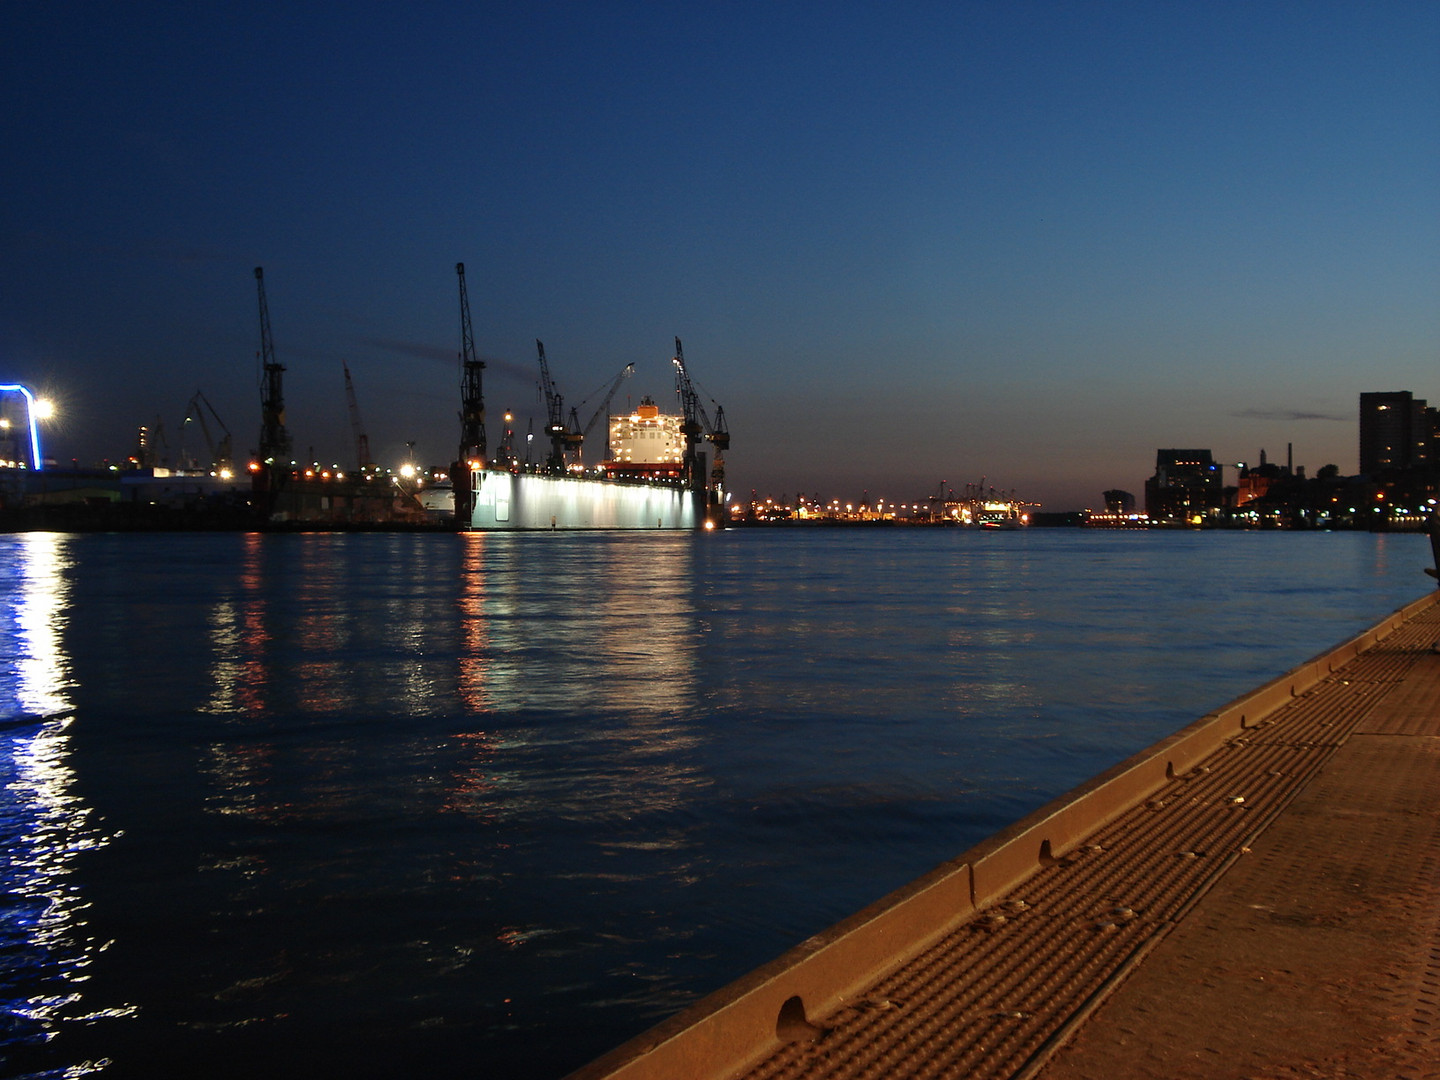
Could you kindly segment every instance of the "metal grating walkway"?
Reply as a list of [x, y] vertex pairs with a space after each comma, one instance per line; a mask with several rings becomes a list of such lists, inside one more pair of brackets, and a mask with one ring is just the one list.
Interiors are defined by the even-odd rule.
[[[1111, 1034], [1077, 1039], [1072, 1053], [1051, 1056], [1242, 861], [1248, 860], [1239, 902], [1272, 914], [1287, 907], [1282, 898], [1326, 893], [1317, 878], [1350, 881], [1361, 895], [1378, 891], [1409, 919], [1411, 934], [1392, 937], [1390, 992], [1403, 998], [1385, 1012], [1408, 1037], [1392, 1045], [1394, 1031], [1380, 1033], [1391, 1057], [1440, 1062], [1437, 1028], [1440, 990], [1437, 857], [1440, 853], [1440, 688], [1440, 657], [1430, 652], [1440, 633], [1440, 609], [1433, 607], [1272, 715], [1034, 876], [1008, 896], [866, 991], [848, 1006], [796, 1029], [799, 1037], [741, 1076], [758, 1080], [814, 1078], [986, 1078], [1228, 1075], [1224, 1053], [1200, 1053], [1193, 1073], [1184, 1070], [1186, 1041], [1156, 1024], [1167, 987], [1148, 983]], [[1250, 949], [1244, 926], [1208, 916], [1218, 957]], [[1313, 783], [1304, 814], [1271, 843], [1260, 839]], [[1347, 747], [1347, 739], [1369, 731], [1405, 733], [1385, 750]], [[1193, 999], [1182, 1029], [1214, 1043], [1210, 1018], [1195, 1019]], [[1238, 1076], [1346, 1075], [1325, 1071], [1256, 1072], [1264, 1060], [1248, 1060]], [[1300, 920], [1345, 920], [1343, 912], [1293, 915]], [[1344, 746], [1343, 766], [1314, 783]], [[1334, 818], [1346, 812], [1356, 825], [1337, 834]], [[1379, 961], [1377, 943], [1368, 939], [1368, 951], [1355, 962]], [[1251, 1018], [1216, 1015], [1213, 1022], [1244, 1025]], [[1361, 1037], [1367, 1055], [1380, 1053], [1375, 1037]], [[1340, 1027], [1356, 1027], [1354, 1013], [1343, 1013]], [[1370, 801], [1368, 814], [1342, 809]], [[1399, 809], [1382, 816], [1377, 798]], [[1412, 1076], [1440, 1075], [1418, 1064]], [[1152, 1037], [1175, 1053], [1157, 1053]]]
[[1249, 1078], [1376, 1076], [1440, 1079], [1440, 605], [1436, 592], [1359, 636], [1176, 734], [577, 1072], [571, 1080], [815, 1080], [938, 1078], [977, 1080], [1131, 1080], [1138, 1077]]

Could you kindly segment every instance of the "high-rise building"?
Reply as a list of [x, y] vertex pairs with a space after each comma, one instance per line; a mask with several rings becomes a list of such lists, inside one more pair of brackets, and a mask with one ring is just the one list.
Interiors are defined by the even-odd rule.
[[1224, 506], [1224, 494], [1221, 465], [1215, 463], [1210, 449], [1158, 449], [1155, 475], [1146, 481], [1145, 490], [1146, 513], [1154, 520], [1189, 519]]
[[1428, 408], [1424, 399], [1415, 399], [1409, 391], [1361, 393], [1360, 398], [1359, 437], [1359, 470], [1361, 474], [1372, 476], [1388, 470], [1410, 468], [1428, 463], [1431, 459], [1431, 445], [1437, 410]]

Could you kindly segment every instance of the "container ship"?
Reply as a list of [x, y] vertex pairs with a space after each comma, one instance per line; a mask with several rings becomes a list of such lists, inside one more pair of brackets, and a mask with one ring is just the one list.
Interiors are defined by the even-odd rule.
[[951, 498], [942, 501], [942, 519], [966, 527], [990, 529], [1014, 529], [1029, 526], [1031, 512], [1039, 504], [1027, 503], [1017, 498], [1014, 492], [997, 492], [993, 487], [987, 489], [983, 478], [980, 484], [967, 484], [963, 496], [957, 500], [951, 492]]

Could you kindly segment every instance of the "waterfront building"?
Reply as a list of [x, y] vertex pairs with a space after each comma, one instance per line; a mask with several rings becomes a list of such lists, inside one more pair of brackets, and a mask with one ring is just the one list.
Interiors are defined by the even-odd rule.
[[1258, 466], [1247, 466], [1242, 463], [1236, 483], [1235, 508], [1239, 508], [1255, 501], [1265, 499], [1273, 487], [1295, 474], [1290, 463], [1284, 467], [1268, 462], [1265, 450], [1261, 448]]
[[1156, 473], [1146, 481], [1145, 490], [1146, 513], [1153, 522], [1198, 523], [1206, 517], [1220, 512], [1224, 505], [1224, 492], [1221, 466], [1215, 462], [1210, 449], [1157, 449]]
[[1389, 470], [1408, 469], [1428, 464], [1431, 460], [1431, 447], [1437, 419], [1436, 409], [1428, 408], [1425, 399], [1414, 398], [1409, 391], [1395, 392], [1360, 393], [1359, 424], [1359, 472], [1370, 477]]
[[1135, 496], [1130, 492], [1118, 489], [1104, 491], [1102, 495], [1107, 514], [1134, 514], [1136, 503]]

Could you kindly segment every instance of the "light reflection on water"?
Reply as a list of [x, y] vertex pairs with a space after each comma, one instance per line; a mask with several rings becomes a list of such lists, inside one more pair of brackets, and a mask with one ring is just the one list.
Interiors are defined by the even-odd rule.
[[[63, 643], [63, 629], [68, 617], [69, 538], [55, 534], [30, 533], [0, 537], [0, 645], [6, 661], [0, 693], [0, 774], [3, 778], [3, 898], [0, 902], [0, 942], [4, 942], [0, 981], [4, 1006], [3, 1037], [6, 1044], [42, 1043], [53, 1037], [62, 1021], [83, 1022], [131, 1015], [132, 1005], [103, 1009], [81, 1002], [89, 968], [104, 945], [91, 934], [86, 919], [87, 902], [75, 875], [77, 857], [108, 842], [91, 822], [92, 812], [74, 792], [75, 775], [69, 764], [72, 674]], [[71, 1061], [70, 1075], [79, 1075], [102, 1066], [102, 1062]]]
[[238, 557], [238, 585], [233, 596], [227, 595], [213, 604], [208, 617], [208, 635], [212, 653], [209, 676], [212, 691], [206, 711], [244, 715], [259, 713], [264, 709], [267, 674], [264, 656], [264, 579], [261, 561], [263, 538], [260, 534], [245, 534]]
[[463, 537], [464, 544], [460, 572], [459, 607], [462, 635], [458, 656], [457, 691], [467, 711], [483, 712], [494, 706], [489, 691], [491, 644], [489, 634], [490, 621], [486, 618], [485, 556], [486, 533], [470, 533]]
[[107, 1075], [248, 1075], [305, 1069], [320, 1075], [558, 1075], [1228, 698], [1354, 632], [1424, 590], [1422, 537], [1174, 536], [778, 530], [705, 537], [682, 535], [227, 535], [6, 538], [3, 633], [12, 646], [6, 686], [17, 711], [75, 711], [72, 719], [7, 731], [6, 826], [13, 836], [4, 957], [14, 980], [10, 1032], [33, 1075], [108, 1060]]

